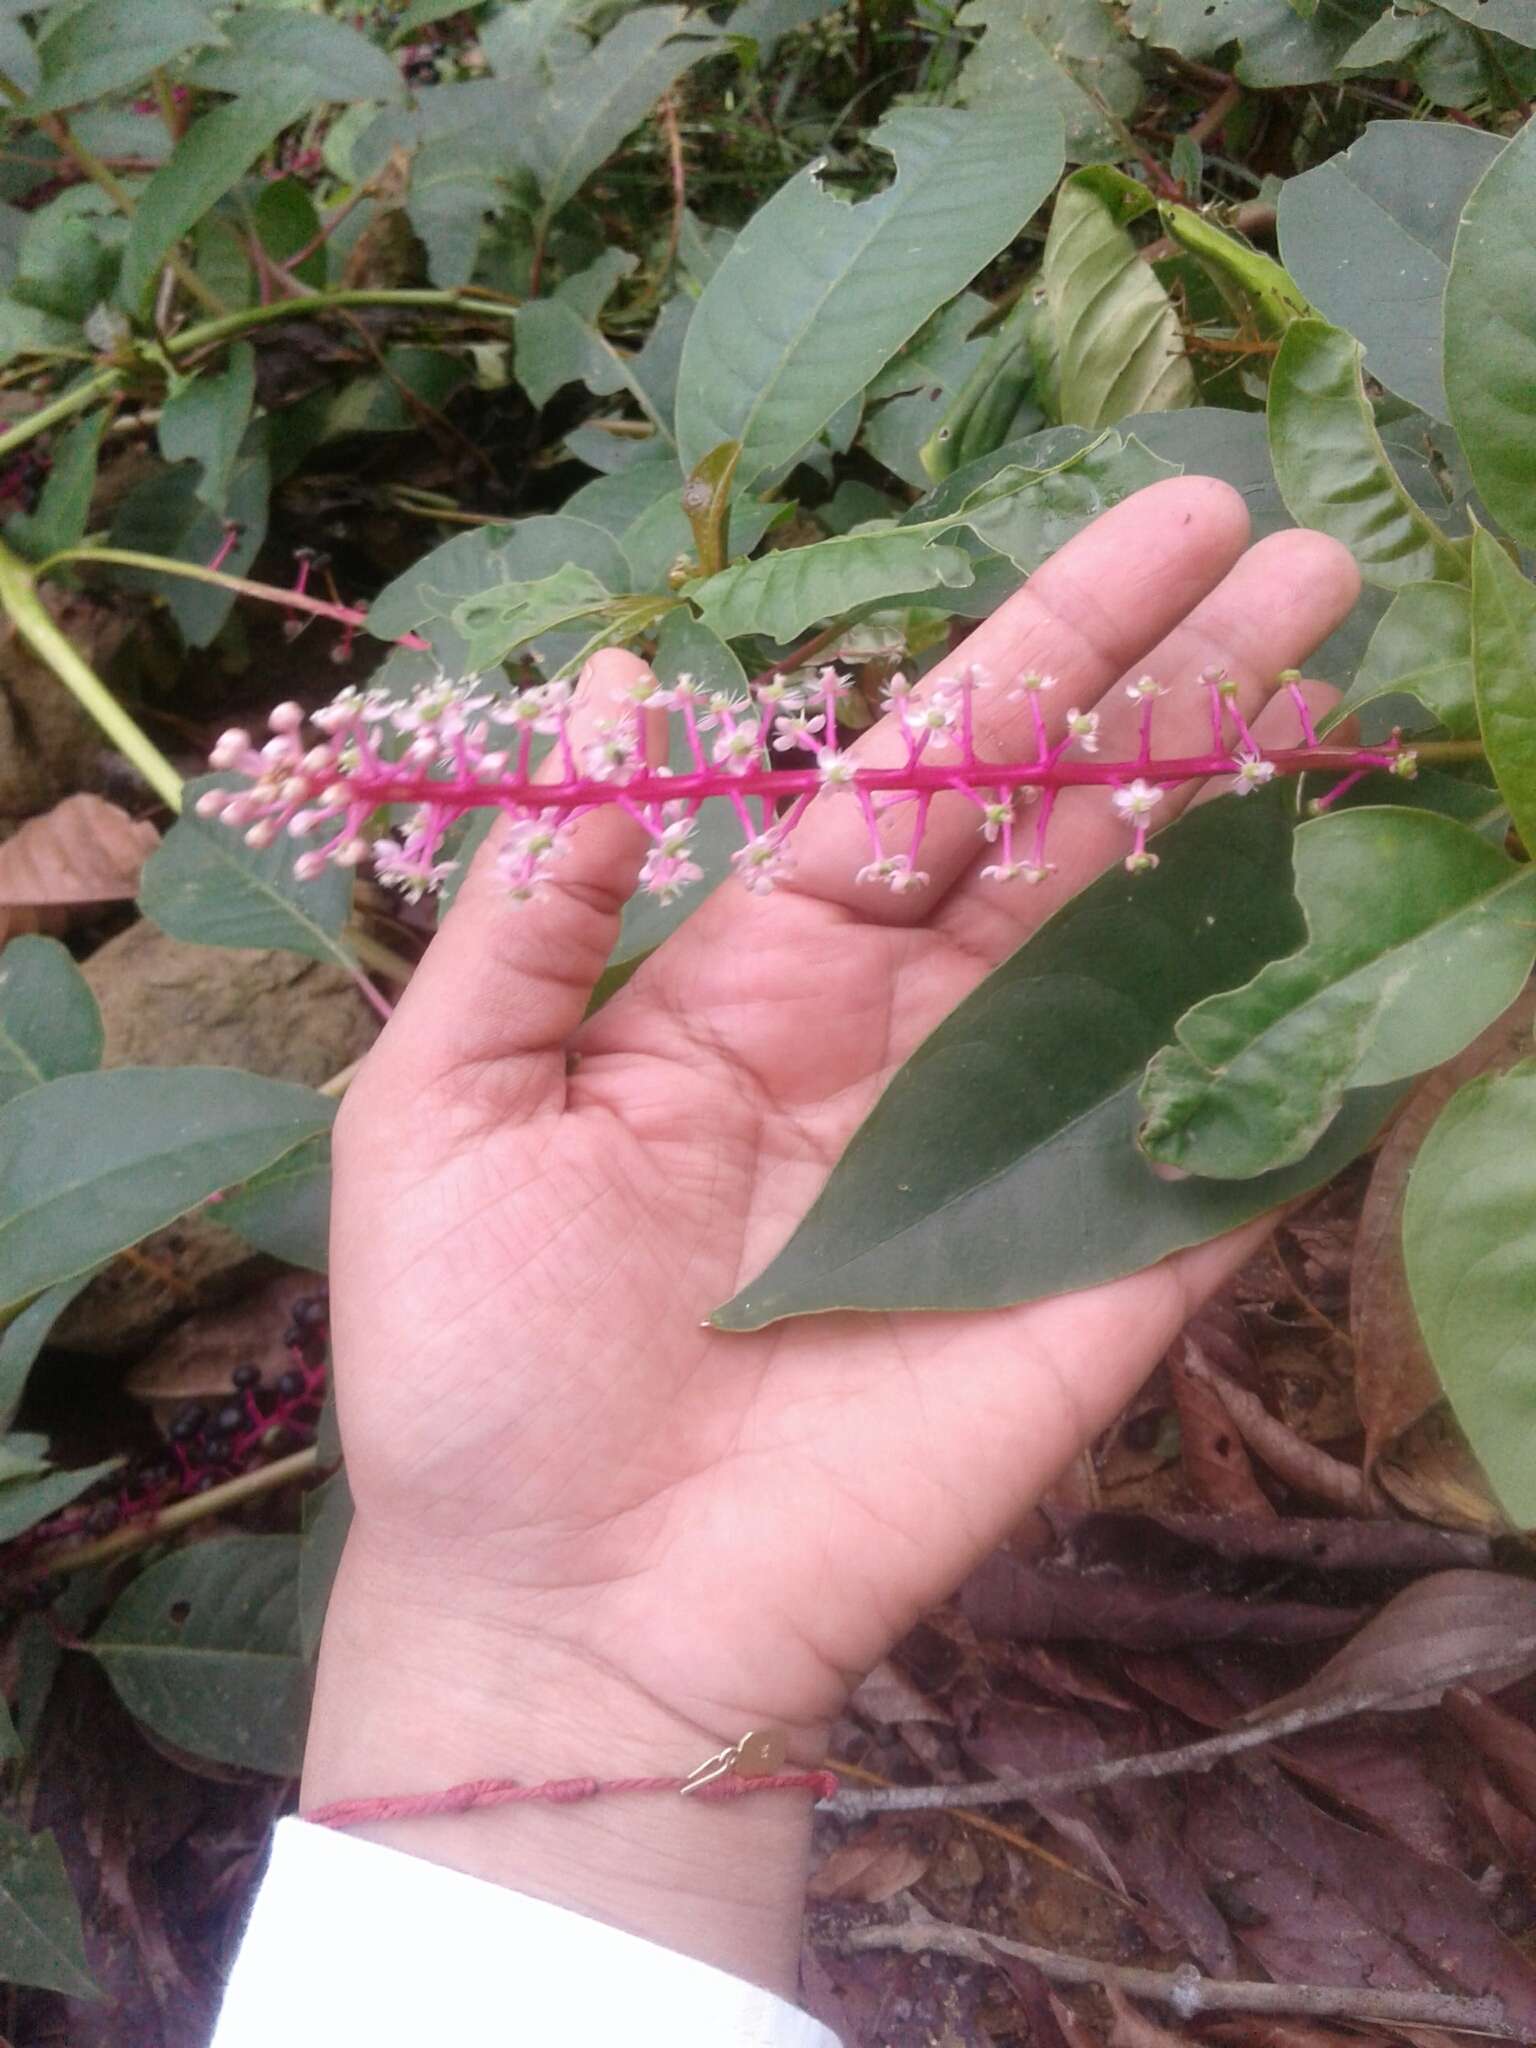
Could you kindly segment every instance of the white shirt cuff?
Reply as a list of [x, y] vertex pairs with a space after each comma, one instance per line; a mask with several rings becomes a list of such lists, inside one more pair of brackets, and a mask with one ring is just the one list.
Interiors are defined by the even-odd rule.
[[277, 1826], [272, 1854], [229, 1984], [212, 2048], [334, 2048], [341, 2042], [367, 2042], [370, 2048], [419, 2048], [423, 2041], [450, 2041], [460, 2048], [516, 2043], [522, 2048], [722, 2048], [839, 2048], [835, 2038], [814, 2019], [766, 1991], [693, 1959], [559, 1907], [340, 1832], [289, 1818]]

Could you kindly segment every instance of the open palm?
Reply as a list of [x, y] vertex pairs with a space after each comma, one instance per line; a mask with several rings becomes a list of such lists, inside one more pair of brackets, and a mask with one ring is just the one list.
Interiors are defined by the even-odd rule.
[[[1061, 870], [1039, 888], [978, 882], [986, 852], [966, 802], [935, 809], [923, 860], [933, 880], [919, 897], [856, 885], [863, 831], [851, 804], [826, 797], [800, 827], [793, 881], [765, 900], [724, 884], [592, 1019], [581, 1021], [644, 849], [639, 829], [615, 810], [588, 815], [548, 897], [516, 909], [481, 863], [345, 1104], [337, 1135], [334, 1309], [342, 1424], [360, 1528], [370, 1546], [501, 1601], [722, 1736], [768, 1717], [811, 1730], [836, 1708], [846, 1687], [966, 1572], [1126, 1397], [1247, 1240], [1211, 1244], [1096, 1290], [989, 1314], [818, 1315], [743, 1336], [712, 1331], [705, 1318], [779, 1250], [896, 1068], [985, 973], [1128, 844], [1101, 789], [1063, 798], [1050, 849]], [[1105, 754], [1133, 751], [1135, 710], [1115, 684], [1144, 668], [1177, 685], [1217, 661], [1239, 681], [1247, 714], [1349, 611], [1357, 586], [1349, 556], [1319, 535], [1288, 531], [1246, 550], [1243, 502], [1222, 484], [1195, 478], [1159, 484], [1107, 514], [1046, 564], [958, 653], [1003, 678], [1028, 668], [1059, 676], [1050, 715], [1102, 701]], [[994, 698], [977, 744], [997, 759], [1027, 754], [1026, 709]], [[610, 653], [592, 664], [578, 717], [601, 716], [634, 658]], [[1198, 743], [1207, 712], [1190, 690], [1164, 707], [1167, 751]], [[864, 758], [901, 758], [889, 721], [858, 741]]]

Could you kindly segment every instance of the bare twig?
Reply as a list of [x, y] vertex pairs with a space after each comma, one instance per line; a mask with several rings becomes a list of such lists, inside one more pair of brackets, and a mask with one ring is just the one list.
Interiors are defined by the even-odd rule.
[[1392, 2025], [1423, 2025], [1477, 2032], [1501, 2040], [1521, 2039], [1498, 1997], [1308, 1984], [1209, 1979], [1190, 1964], [1170, 1972], [1129, 1967], [1054, 1951], [931, 1918], [896, 1926], [880, 1925], [852, 1929], [843, 1939], [848, 1950], [893, 1950], [918, 1954], [937, 1952], [994, 1966], [1000, 1954], [1030, 1964], [1053, 1982], [1091, 1987], [1112, 1986], [1128, 1995], [1168, 2005], [1184, 2021], [1210, 2012], [1242, 2012], [1372, 2020]]
[[[850, 1821], [880, 1812], [1023, 1803], [1036, 1804], [1055, 1796], [1105, 1786], [1125, 1780], [1146, 1780], [1203, 1771], [1241, 1752], [1266, 1745], [1311, 1728], [1387, 1708], [1424, 1695], [1423, 1672], [1406, 1674], [1399, 1684], [1368, 1692], [1348, 1693], [1310, 1702], [1271, 1718], [1254, 1721], [1173, 1749], [1135, 1754], [1030, 1778], [1002, 1779], [975, 1784], [894, 1788], [888, 1791], [840, 1792], [816, 1809]], [[1485, 1644], [1478, 1652], [1435, 1673], [1435, 1685], [1441, 1689], [1489, 1670], [1491, 1653]], [[1498, 1669], [1503, 1670], [1536, 1651], [1535, 1633], [1510, 1638], [1498, 1648]]]

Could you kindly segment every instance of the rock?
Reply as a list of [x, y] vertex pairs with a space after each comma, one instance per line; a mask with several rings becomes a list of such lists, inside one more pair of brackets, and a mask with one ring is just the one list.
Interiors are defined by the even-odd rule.
[[[0, 618], [0, 820], [24, 818], [45, 810], [65, 796], [98, 784], [97, 765], [106, 745], [99, 731], [58, 678], [32, 654], [9, 619]], [[40, 593], [58, 625], [94, 668], [104, 666], [122, 643], [132, 621], [122, 612], [99, 605], [85, 597], [44, 585]]]
[[[289, 952], [198, 947], [174, 939], [142, 920], [102, 946], [82, 969], [103, 1011], [107, 1065], [226, 1065], [261, 1075], [318, 1085], [362, 1055], [376, 1036], [377, 1022], [351, 982], [340, 970]], [[140, 1347], [180, 1313], [223, 1301], [261, 1272], [283, 1270], [212, 1221], [206, 1212], [189, 1215], [120, 1257], [86, 1289], [56, 1326], [54, 1343], [111, 1356]]]

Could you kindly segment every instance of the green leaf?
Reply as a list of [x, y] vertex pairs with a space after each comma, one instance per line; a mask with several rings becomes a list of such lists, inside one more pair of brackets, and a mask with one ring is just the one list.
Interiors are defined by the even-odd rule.
[[791, 641], [813, 623], [895, 596], [970, 584], [973, 574], [970, 558], [958, 547], [935, 543], [923, 533], [891, 528], [879, 533], [853, 533], [798, 548], [773, 551], [759, 559], [734, 565], [688, 589], [707, 627], [724, 640], [758, 632], [781, 644]]
[[[220, 1226], [234, 1232], [254, 1247], [299, 1268], [319, 1272], [327, 1271], [331, 1196], [331, 1158], [329, 1133], [304, 1141], [279, 1160], [234, 1189], [225, 1192], [214, 1213]], [[4, 1344], [0, 1340], [0, 1364], [3, 1360]]]
[[949, 489], [942, 488], [906, 515], [903, 524], [914, 524], [925, 512], [930, 525], [951, 512], [985, 543], [1029, 574], [1100, 513], [1149, 484], [1179, 472], [1134, 438], [1108, 433], [1090, 437], [1081, 429], [1058, 427], [1017, 446], [1029, 449], [1041, 466], [1017, 464], [994, 470], [982, 489], [965, 487], [976, 471], [972, 466], [955, 472]]
[[1467, 584], [1428, 582], [1406, 584], [1397, 591], [1372, 637], [1353, 683], [1331, 717], [1332, 723], [1385, 696], [1403, 694], [1414, 697], [1454, 738], [1473, 737], [1478, 730], [1472, 666], [1472, 593]]
[[104, 1039], [101, 1016], [91, 989], [66, 949], [52, 938], [21, 936], [10, 940], [0, 954], [0, 1105], [38, 1085], [68, 1073], [95, 1070], [101, 1063]]
[[1536, 18], [1527, 0], [1436, 0], [1436, 5], [1486, 34], [1499, 34], [1527, 47], [1536, 47]]
[[1536, 244], [1528, 228], [1536, 212], [1536, 121], [1529, 121], [1491, 166], [1467, 202], [1456, 237], [1445, 301], [1445, 379], [1450, 416], [1487, 509], [1518, 541], [1536, 546], [1536, 289]]
[[471, 673], [480, 673], [539, 636], [601, 612], [611, 602], [611, 594], [592, 572], [568, 563], [545, 577], [531, 581], [502, 583], [455, 604], [449, 614], [453, 629], [465, 642], [467, 667]]
[[79, 1912], [60, 1851], [52, 1831], [29, 1835], [15, 1820], [0, 1814], [0, 1979], [14, 1985], [36, 1986], [74, 1998], [106, 2002], [88, 1967]]
[[[311, 290], [323, 290], [329, 277], [328, 246], [323, 236], [320, 217], [309, 190], [298, 177], [285, 176], [264, 184], [251, 208], [252, 221], [263, 251], [272, 261], [289, 268], [294, 278]], [[293, 261], [305, 250], [310, 251], [299, 263]]]
[[[222, 565], [231, 576], [248, 573], [265, 539], [269, 512], [270, 470], [266, 449], [267, 420], [257, 420], [248, 431], [230, 485], [223, 518], [211, 510], [199, 495], [201, 476], [191, 463], [157, 471], [125, 498], [111, 530], [111, 545], [206, 566], [225, 538], [225, 518], [237, 527], [237, 539]], [[232, 592], [167, 573], [114, 568], [111, 579], [129, 588], [149, 589], [162, 599], [190, 647], [207, 647], [227, 621], [236, 598]]]
[[207, 7], [188, 0], [90, 0], [66, 14], [56, 14], [39, 41], [44, 81], [29, 103], [34, 110], [53, 110], [77, 105], [139, 84], [155, 69], [196, 47], [223, 40]]
[[628, 393], [664, 439], [670, 443], [679, 361], [694, 301], [683, 293], [666, 303], [640, 349], [621, 348], [604, 335], [598, 319], [617, 282], [636, 268], [637, 259], [611, 248], [586, 272], [563, 283], [550, 298], [533, 301], [519, 312], [516, 328], [517, 377], [535, 405], [543, 408], [556, 391], [573, 382], [582, 382], [597, 397]]
[[331, 1123], [335, 1104], [307, 1088], [219, 1068], [122, 1068], [60, 1077], [15, 1098], [0, 1110], [0, 1313], [92, 1267], [167, 1224], [227, 1185], [246, 1179]]
[[1314, 310], [1292, 276], [1277, 261], [1188, 207], [1162, 201], [1158, 209], [1160, 219], [1172, 238], [1199, 263], [1234, 319], [1266, 336], [1281, 336], [1294, 318], [1311, 316]]
[[0, 1543], [8, 1542], [73, 1502], [121, 1465], [121, 1459], [108, 1459], [92, 1466], [70, 1470], [55, 1470], [42, 1477], [12, 1479], [0, 1486]]
[[1458, 1090], [1431, 1129], [1412, 1166], [1403, 1215], [1403, 1245], [1408, 1283], [1423, 1338], [1452, 1408], [1503, 1507], [1519, 1528], [1536, 1524], [1536, 1062], [1527, 1062], [1503, 1074], [1479, 1076]]
[[248, 847], [241, 832], [215, 819], [202, 819], [195, 810], [198, 797], [210, 790], [242, 787], [244, 778], [223, 774], [201, 777], [188, 785], [186, 808], [143, 867], [137, 907], [173, 937], [189, 943], [236, 948], [283, 948], [351, 970], [356, 965], [339, 937], [350, 913], [354, 882], [351, 871], [331, 865], [315, 882], [298, 881], [293, 868], [303, 844], [282, 835], [266, 850]]
[[1252, 87], [1272, 88], [1320, 83], [1330, 80], [1336, 64], [1381, 10], [1380, 0], [1320, 0], [1310, 18], [1303, 18], [1288, 0], [1131, 0], [1127, 21], [1132, 34], [1192, 59], [1214, 59], [1235, 43], [1240, 45], [1234, 69], [1240, 81]]
[[1442, 376], [1443, 304], [1457, 222], [1471, 191], [1504, 146], [1501, 138], [1473, 128], [1423, 121], [1375, 121], [1349, 149], [1284, 184], [1278, 204], [1278, 231], [1285, 264], [1321, 315], [1363, 342], [1367, 370], [1386, 387], [1441, 421], [1450, 418]]
[[6, 525], [6, 540], [27, 558], [40, 561], [57, 552], [78, 545], [86, 531], [97, 478], [100, 448], [107, 423], [106, 409], [99, 409], [69, 426], [56, 442], [53, 462], [35, 512], [16, 516]]
[[1350, 547], [1366, 579], [1389, 588], [1422, 581], [1464, 581], [1469, 570], [1466, 558], [1416, 504], [1389, 462], [1362, 383], [1360, 345], [1349, 336], [1320, 320], [1299, 320], [1289, 329], [1276, 357], [1269, 385], [1268, 432], [1275, 474], [1286, 505], [1300, 525], [1319, 528]]
[[41, 65], [32, 41], [20, 21], [0, 18], [0, 70], [25, 94], [35, 93], [41, 81]]
[[496, 77], [517, 83], [531, 78], [541, 87], [549, 86], [557, 68], [580, 60], [590, 45], [575, 25], [590, 9], [591, 0], [521, 0], [482, 20], [479, 27], [480, 48]]
[[1064, 123], [1068, 161], [1079, 162], [1116, 154], [1122, 147], [1124, 127], [1140, 105], [1143, 81], [1132, 48], [1107, 7], [1082, 4], [1082, 0], [971, 0], [954, 19], [957, 30], [985, 33], [966, 59], [955, 84], [961, 101], [987, 113], [1008, 112], [1021, 128], [1044, 107], [1054, 107]]
[[974, 329], [991, 308], [980, 295], [967, 290], [941, 309], [886, 365], [865, 392], [869, 408], [860, 436], [861, 445], [906, 483], [926, 491], [933, 481], [919, 452], [941, 426], [990, 349], [990, 338], [975, 336]]
[[570, 566], [586, 570], [608, 591], [624, 591], [630, 584], [629, 564], [617, 542], [597, 525], [563, 514], [534, 516], [509, 525], [480, 528], [457, 536], [429, 553], [386, 587], [368, 608], [367, 629], [381, 639], [394, 640], [411, 631], [424, 631], [435, 655], [449, 673], [469, 674], [468, 650], [462, 634], [452, 627], [452, 614], [460, 603], [506, 585], [535, 583]]
[[301, 1648], [305, 1660], [312, 1661], [317, 1654], [331, 1590], [353, 1516], [353, 1505], [345, 1472], [337, 1471], [318, 1488], [305, 1494], [302, 1509], [303, 1534], [300, 1553], [298, 1598]]
[[182, 1549], [146, 1571], [120, 1597], [88, 1645], [126, 1707], [155, 1734], [200, 1757], [282, 1776], [295, 1774], [300, 1767], [310, 1679], [300, 1650], [298, 1604], [299, 1538], [286, 1536], [233, 1536]]
[[1020, 132], [1010, 119], [937, 108], [903, 108], [888, 116], [869, 140], [895, 158], [895, 179], [885, 190], [854, 205], [826, 190], [814, 165], [796, 175], [752, 217], [704, 290], [687, 333], [680, 377], [677, 434], [685, 470], [723, 441], [742, 441], [738, 491], [795, 457], [848, 401], [863, 390], [907, 340], [1021, 230], [1049, 190], [1062, 164], [1061, 139], [1051, 116]]
[[195, 461], [202, 472], [197, 496], [217, 515], [223, 515], [243, 440], [255, 402], [255, 355], [251, 344], [242, 341], [231, 348], [224, 368], [174, 380], [162, 412], [158, 433], [160, 452], [167, 462]]
[[1175, 1043], [1153, 1059], [1144, 1084], [1142, 1146], [1152, 1158], [1192, 1173], [1230, 1179], [1262, 1173], [1303, 1159], [1336, 1114], [1348, 1089], [1398, 1081], [1454, 1056], [1514, 1001], [1536, 957], [1536, 870], [1521, 866], [1456, 821], [1424, 811], [1364, 806], [1303, 824], [1295, 837], [1296, 890], [1307, 922], [1308, 940], [1296, 954], [1270, 963], [1246, 986], [1209, 997], [1179, 1018]]
[[770, 1267], [713, 1317], [721, 1328], [750, 1329], [791, 1314], [838, 1308], [988, 1307], [1068, 1291], [1127, 1273], [1244, 1221], [1326, 1179], [1373, 1135], [1388, 1107], [1381, 1093], [1362, 1093], [1303, 1167], [1235, 1184], [1161, 1178], [1135, 1148], [1136, 1090], [1147, 1061], [1169, 1038], [1179, 1014], [1208, 993], [1243, 981], [1302, 937], [1291, 887], [1291, 830], [1281, 791], [1200, 805], [1158, 835], [1159, 869], [1138, 879], [1113, 870], [1069, 902], [942, 1023], [908, 1060], [848, 1147], [820, 1198]]
[[1184, 407], [1195, 403], [1195, 381], [1175, 309], [1150, 266], [1142, 261], [1135, 243], [1120, 223], [1126, 216], [1125, 205], [1107, 188], [1099, 170], [1075, 173], [1058, 191], [1041, 274], [1060, 359], [1058, 412], [1063, 421], [1090, 427], [1113, 424], [1129, 413]]
[[1478, 716], [1489, 763], [1528, 852], [1536, 848], [1536, 589], [1489, 534], [1479, 529], [1474, 538], [1471, 616], [1472, 661]]
[[742, 0], [724, 23], [730, 39], [751, 39], [757, 46], [757, 62], [763, 66], [769, 62], [780, 39], [797, 29], [836, 11], [844, 0]]
[[527, 120], [518, 137], [519, 153], [537, 175], [542, 191], [546, 221], [555, 214], [649, 114], [659, 98], [688, 68], [718, 51], [721, 42], [707, 23], [680, 6], [642, 7], [625, 16], [585, 56], [555, 68], [550, 83], [529, 104]]
[[8, 1426], [17, 1412], [32, 1368], [56, 1320], [89, 1283], [98, 1269], [90, 1268], [39, 1295], [23, 1309], [11, 1316], [0, 1335], [0, 1423]]
[[311, 102], [389, 101], [403, 99], [407, 90], [399, 68], [369, 38], [349, 23], [309, 12], [256, 6], [226, 16], [222, 25], [225, 48], [201, 57], [189, 75], [194, 86], [236, 94], [293, 89]]
[[215, 109], [195, 122], [142, 193], [129, 230], [118, 289], [122, 305], [142, 316], [149, 310], [163, 262], [179, 240], [232, 189], [283, 130], [303, 114], [311, 101], [308, 88], [290, 83], [261, 88]]

